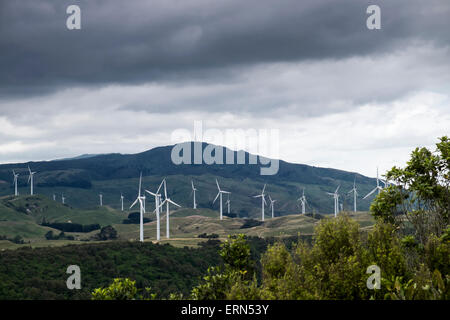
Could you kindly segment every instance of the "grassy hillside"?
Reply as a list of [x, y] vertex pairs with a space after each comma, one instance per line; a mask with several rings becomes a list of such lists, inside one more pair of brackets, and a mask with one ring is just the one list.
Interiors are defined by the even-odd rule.
[[[100, 231], [96, 230], [86, 233], [76, 233], [66, 232], [66, 235], [72, 235], [77, 241], [60, 240], [50, 241], [45, 239], [45, 234], [51, 230], [56, 234], [61, 231], [40, 225], [44, 217], [47, 222], [70, 222], [86, 225], [90, 224], [111, 225], [117, 230], [119, 239], [137, 241], [139, 237], [139, 224], [121, 224], [131, 211], [122, 212], [108, 207], [99, 207], [95, 209], [87, 210], [76, 209], [61, 204], [41, 195], [35, 196], [21, 196], [17, 198], [11, 196], [0, 198], [0, 236], [5, 236], [10, 239], [20, 235], [27, 243], [19, 246], [8, 241], [0, 241], [0, 249], [6, 249], [27, 246], [39, 247], [44, 246], [55, 246], [82, 243]], [[244, 233], [250, 236], [266, 237], [283, 237], [301, 235], [311, 235], [315, 226], [319, 220], [306, 215], [295, 214], [272, 218], [267, 214], [265, 223], [255, 219], [232, 218], [225, 216], [221, 222], [218, 210], [204, 209], [181, 209], [171, 211], [170, 222], [170, 240], [166, 240], [166, 221], [165, 210], [161, 215], [161, 243], [167, 242], [177, 246], [197, 246], [198, 242], [204, 240], [197, 237], [203, 233], [219, 235], [219, 239], [224, 239], [230, 234]], [[149, 207], [145, 217], [152, 220], [144, 225], [144, 233], [145, 241], [156, 241], [156, 216]], [[352, 216], [364, 227], [373, 225], [373, 218], [366, 212], [358, 212]]]

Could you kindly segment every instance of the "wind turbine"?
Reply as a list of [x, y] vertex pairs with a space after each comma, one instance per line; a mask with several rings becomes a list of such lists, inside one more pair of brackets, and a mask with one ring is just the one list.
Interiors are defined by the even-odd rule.
[[17, 197], [19, 195], [18, 192], [18, 178], [19, 174], [17, 172], [17, 175], [13, 169], [14, 182], [15, 190], [15, 196]]
[[53, 194], [53, 200], [56, 201], [56, 194]]
[[100, 206], [103, 206], [103, 202], [102, 199], [103, 201], [103, 196], [101, 192], [99, 195]]
[[261, 198], [261, 202], [262, 206], [261, 207], [262, 217], [262, 221], [264, 221], [264, 205], [267, 204], [265, 199], [265, 195], [264, 193], [266, 185], [267, 184], [265, 184], [260, 195], [254, 196], [254, 198], [262, 197]]
[[121, 194], [121, 198], [120, 196], [121, 202], [121, 211], [124, 211], [124, 197], [122, 193]]
[[271, 200], [273, 199], [269, 196], [271, 195], [267, 196], [269, 197], [270, 205], [272, 216], [273, 219], [274, 217], [274, 203], [278, 200]]
[[156, 237], [159, 242], [160, 238], [160, 209], [161, 205], [160, 204], [161, 194], [159, 193], [160, 189], [165, 181], [165, 179], [164, 178], [160, 185], [156, 192], [156, 193], [146, 190], [144, 191], [155, 197], [155, 209], [157, 220], [157, 237]]
[[357, 210], [357, 195], [358, 195], [356, 187], [356, 176], [354, 182], [353, 188], [347, 193], [349, 194], [353, 192], [354, 198], [354, 212], [358, 211]]
[[376, 191], [378, 190], [378, 194], [380, 193], [383, 188], [379, 185], [379, 179], [378, 170], [378, 166], [377, 169], [377, 186], [362, 199], [365, 199], [375, 192]]
[[339, 185], [334, 193], [328, 193], [327, 191], [327, 194], [332, 195], [334, 198], [334, 213], [335, 217], [336, 217], [339, 211], [339, 196], [338, 191], [340, 187], [340, 185]]
[[167, 194], [166, 181], [165, 179], [163, 180], [164, 184], [164, 189], [165, 199], [161, 204], [162, 207], [165, 203], [166, 205], [166, 236], [168, 240], [170, 238], [169, 231], [169, 220], [170, 212], [169, 205], [170, 203], [176, 206], [181, 207], [181, 206], [176, 203], [169, 198], [168, 198]]
[[218, 189], [218, 193], [213, 202], [213, 205], [219, 196], [220, 198], [220, 220], [223, 220], [223, 213], [222, 198], [222, 194], [230, 194], [230, 192], [222, 190], [221, 190], [218, 182], [216, 178], [216, 182]]
[[143, 221], [144, 209], [143, 198], [141, 195], [142, 174], [142, 171], [140, 175], [139, 186], [139, 190], [138, 195], [136, 199], [130, 207], [130, 210], [138, 201], [140, 205], [140, 242], [143, 242], [144, 240], [143, 227]]
[[302, 196], [296, 201], [300, 201], [301, 203], [302, 210], [302, 214], [305, 214], [306, 210], [306, 205], [307, 203], [306, 198], [304, 194], [305, 189], [303, 187], [303, 191]]
[[193, 194], [193, 209], [197, 209], [196, 197], [196, 193], [197, 189], [195, 188], [192, 180], [191, 179], [192, 190], [191, 194]]
[[65, 201], [66, 197], [65, 199], [64, 194], [62, 194], [61, 201], [62, 199], [62, 204], [65, 204]]
[[34, 174], [38, 173], [36, 172], [32, 172], [29, 166], [28, 167], [29, 173], [29, 177], [28, 182], [31, 182], [31, 189], [30, 194], [33, 195], [33, 178]]
[[230, 202], [229, 193], [228, 196], [227, 200], [225, 204], [227, 205], [227, 212], [229, 216], [230, 213]]

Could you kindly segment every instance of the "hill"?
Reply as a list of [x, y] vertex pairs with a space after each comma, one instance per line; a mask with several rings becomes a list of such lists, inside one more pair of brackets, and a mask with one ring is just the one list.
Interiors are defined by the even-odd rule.
[[[22, 245], [15, 244], [10, 241], [0, 241], [0, 249], [7, 249], [28, 246], [36, 247], [45, 246], [59, 246], [69, 244], [78, 244], [88, 241], [92, 242], [92, 236], [100, 231], [96, 229], [88, 232], [64, 232], [68, 236], [73, 236], [74, 240], [46, 240], [45, 234], [50, 231], [57, 235], [61, 230], [49, 227], [59, 223], [79, 224], [85, 226], [98, 224], [100, 228], [111, 224], [118, 233], [119, 240], [137, 240], [139, 236], [139, 226], [135, 224], [124, 224], [123, 222], [132, 211], [123, 212], [106, 206], [87, 210], [79, 209], [58, 203], [42, 195], [13, 197], [9, 196], [0, 198], [0, 235], [9, 239], [19, 236], [26, 242]], [[161, 243], [170, 243], [176, 246], [195, 246], [206, 238], [199, 238], [200, 234], [215, 235], [222, 240], [230, 234], [244, 233], [250, 236], [267, 237], [282, 237], [297, 236], [299, 233], [306, 236], [312, 235], [314, 227], [323, 216], [309, 214], [305, 215], [295, 214], [272, 218], [266, 214], [266, 222], [253, 219], [224, 217], [221, 222], [217, 210], [205, 209], [189, 209], [183, 208], [171, 212], [170, 221], [171, 240], [166, 240], [166, 221], [165, 212], [161, 216]], [[156, 215], [152, 212], [148, 212], [143, 216], [151, 221], [144, 224], [144, 241], [156, 241]], [[364, 227], [373, 225], [373, 218], [366, 212], [358, 212], [352, 215]], [[42, 226], [44, 219], [50, 226]]]
[[[210, 165], [204, 164], [174, 164], [171, 160], [171, 152], [173, 145], [155, 148], [138, 154], [107, 154], [56, 161], [47, 161], [0, 165], [0, 196], [13, 194], [12, 169], [19, 173], [19, 194], [29, 194], [29, 187], [27, 183], [27, 166], [38, 172], [35, 176], [35, 191], [52, 199], [54, 193], [59, 201], [63, 192], [68, 204], [74, 208], [83, 209], [91, 209], [96, 207], [99, 201], [98, 194], [103, 193], [103, 202], [112, 208], [119, 209], [121, 192], [125, 198], [125, 205], [130, 205], [137, 195], [138, 177], [141, 171], [144, 176], [143, 181], [144, 187], [154, 191], [164, 176], [167, 178], [167, 184], [171, 199], [186, 207], [192, 207], [191, 190], [190, 183], [192, 179], [198, 189], [197, 200], [199, 208], [217, 210], [218, 203], [212, 204], [217, 190], [214, 179], [218, 179], [222, 188], [231, 191], [231, 203], [232, 213], [239, 217], [258, 218], [260, 210], [259, 200], [251, 197], [258, 194], [264, 184], [268, 184], [266, 192], [277, 200], [275, 212], [277, 216], [299, 213], [297, 200], [303, 187], [308, 201], [307, 211], [312, 212], [329, 213], [333, 212], [334, 200], [325, 192], [334, 192], [337, 186], [341, 185], [343, 209], [350, 209], [352, 204], [351, 196], [346, 193], [352, 188], [355, 177], [359, 193], [364, 194], [370, 191], [376, 184], [376, 180], [356, 173], [333, 169], [316, 167], [279, 161], [279, 172], [272, 176], [260, 176], [260, 164], [248, 165], [249, 153], [244, 153], [247, 165], [237, 164]], [[358, 199], [358, 210], [369, 210], [370, 199], [364, 200]], [[228, 150], [236, 160], [239, 153]], [[147, 198], [150, 209], [153, 199]]]

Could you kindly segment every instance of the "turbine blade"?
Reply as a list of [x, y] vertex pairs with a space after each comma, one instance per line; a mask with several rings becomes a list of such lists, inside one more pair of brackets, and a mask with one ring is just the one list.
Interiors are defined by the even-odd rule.
[[378, 187], [375, 188], [362, 199], [365, 199], [375, 192], [377, 189], [378, 191]]
[[164, 191], [165, 197], [167, 200], [167, 190], [166, 181], [164, 178]]
[[130, 207], [131, 210], [132, 206], [133, 208], [135, 204], [136, 206], [136, 204], [139, 200], [139, 198], [137, 198]]
[[221, 191], [219, 184], [217, 179], [216, 178], [216, 183], [219, 191]]
[[180, 207], [182, 207], [170, 199], [166, 200], [170, 203], [171, 203], [176, 206]]
[[141, 188], [142, 176], [142, 172], [140, 173], [139, 188], [139, 193], [138, 194], [140, 198], [141, 192]]
[[217, 195], [213, 201], [213, 205], [219, 196], [221, 192], [219, 191]]
[[266, 185], [265, 183], [262, 191], [262, 195], [264, 193], [266, 186]]
[[159, 194], [159, 192], [165, 180], [166, 179], [163, 179], [156, 192], [156, 194]]

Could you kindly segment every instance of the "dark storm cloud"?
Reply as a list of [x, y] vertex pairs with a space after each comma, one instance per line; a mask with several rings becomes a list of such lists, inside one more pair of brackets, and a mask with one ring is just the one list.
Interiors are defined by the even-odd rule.
[[[384, 53], [417, 41], [431, 41], [434, 46], [441, 47], [449, 44], [449, 31], [450, 1], [432, 1], [407, 0], [388, 1], [344, 0], [307, 1], [289, 0], [274, 1], [270, 0], [222, 1], [196, 0], [182, 1], [178, 0], [136, 1], [109, 0], [69, 1], [2, 0], [0, 7], [0, 94], [4, 97], [9, 94], [20, 94], [25, 90], [37, 94], [69, 85], [102, 85], [106, 83], [128, 83], [154, 82], [165, 80], [173, 82], [182, 79], [212, 79], [219, 82], [225, 71], [232, 74], [232, 68], [262, 63], [298, 61], [324, 59], [340, 59], [348, 57]], [[69, 4], [79, 4], [82, 12], [82, 30], [70, 31], [65, 28], [66, 9]], [[382, 11], [382, 31], [369, 31], [366, 27], [366, 9], [369, 4], [378, 4]]]

